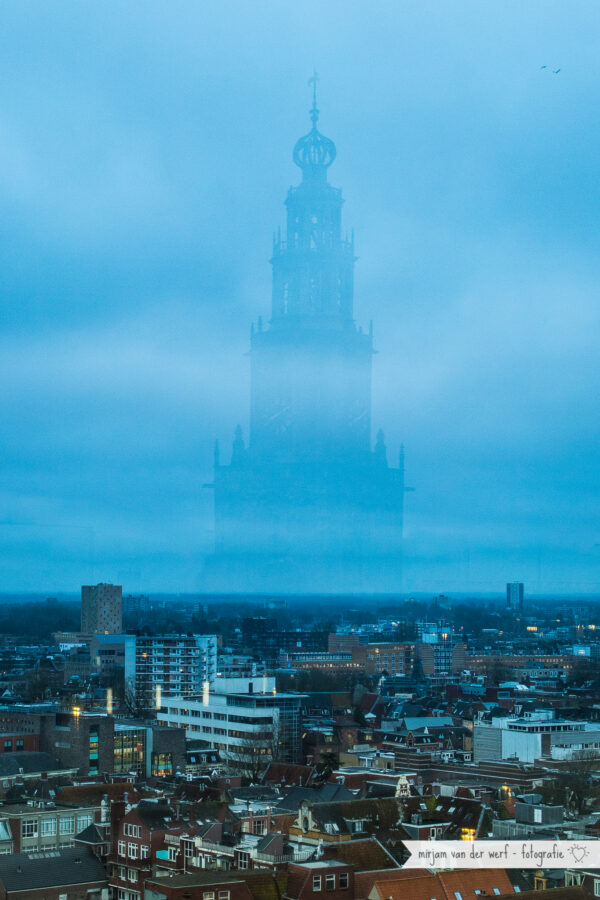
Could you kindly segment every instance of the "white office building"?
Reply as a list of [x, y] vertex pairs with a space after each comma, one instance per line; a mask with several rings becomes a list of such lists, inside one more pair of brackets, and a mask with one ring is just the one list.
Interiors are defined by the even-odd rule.
[[538, 711], [524, 718], [504, 717], [496, 717], [490, 720], [480, 719], [475, 722], [473, 740], [475, 761], [496, 760], [518, 760], [522, 762], [532, 763], [539, 759], [577, 759], [580, 755], [600, 754], [600, 732], [595, 725], [582, 721], [567, 721], [554, 718], [554, 710]]
[[301, 755], [301, 705], [304, 695], [293, 693], [277, 693], [273, 677], [262, 676], [251, 678], [216, 678], [211, 686], [207, 685], [198, 697], [163, 696], [162, 707], [158, 714], [158, 720], [166, 725], [185, 727], [187, 738], [205, 741], [208, 747], [220, 750], [223, 758], [232, 764], [251, 765], [257, 756], [265, 756], [265, 763], [274, 756], [284, 762], [299, 762]]

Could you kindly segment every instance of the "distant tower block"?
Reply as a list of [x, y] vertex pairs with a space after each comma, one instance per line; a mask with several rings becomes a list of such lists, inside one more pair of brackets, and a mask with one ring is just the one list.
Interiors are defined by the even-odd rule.
[[524, 603], [524, 584], [520, 582], [515, 582], [506, 584], [506, 608], [515, 611], [522, 611]]
[[93, 586], [81, 586], [81, 631], [85, 634], [105, 633], [112, 634], [118, 634], [122, 632], [122, 586], [103, 583]]
[[383, 431], [379, 431], [373, 447], [371, 413], [372, 327], [365, 330], [354, 321], [354, 237], [342, 231], [342, 191], [328, 183], [328, 171], [336, 157], [336, 145], [319, 131], [315, 76], [310, 131], [296, 142], [292, 157], [302, 174], [301, 183], [289, 189], [286, 200], [287, 220], [285, 234], [277, 232], [273, 240], [271, 316], [251, 330], [250, 355], [251, 377], [250, 428], [247, 435], [237, 426], [229, 463], [219, 453], [214, 454], [215, 552], [207, 561], [204, 588], [215, 591], [360, 593], [373, 591], [391, 593], [401, 590], [401, 560], [404, 487], [403, 452], [398, 469], [389, 462]]

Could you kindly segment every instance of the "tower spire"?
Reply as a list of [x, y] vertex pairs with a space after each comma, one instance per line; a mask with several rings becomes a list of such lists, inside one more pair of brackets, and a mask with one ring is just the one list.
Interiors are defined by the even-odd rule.
[[319, 111], [317, 104], [317, 85], [320, 80], [316, 70], [307, 83], [313, 87], [313, 102], [309, 113], [312, 124], [312, 130], [296, 142], [293, 153], [294, 162], [307, 174], [324, 178], [327, 169], [335, 159], [336, 151], [334, 142], [320, 133], [318, 129]]
[[313, 86], [313, 103], [310, 112], [310, 117], [313, 125], [313, 129], [316, 130], [319, 116], [319, 110], [317, 106], [317, 85], [319, 81], [319, 77], [315, 69], [313, 71], [313, 76], [308, 80], [308, 84]]

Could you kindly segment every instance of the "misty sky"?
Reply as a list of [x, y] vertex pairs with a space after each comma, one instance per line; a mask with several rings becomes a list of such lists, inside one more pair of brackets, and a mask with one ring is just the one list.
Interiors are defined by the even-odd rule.
[[284, 195], [300, 174], [291, 161], [292, 144], [309, 129], [310, 73], [320, 72], [321, 130], [336, 141], [338, 156], [329, 178], [345, 192], [344, 222], [356, 230], [356, 321], [375, 325], [373, 425], [384, 429], [391, 458], [405, 441], [408, 485], [405, 519], [407, 570], [404, 591], [501, 590], [506, 580], [524, 580], [530, 590], [597, 591], [600, 581], [599, 367], [600, 285], [600, 6], [596, 0], [321, 2], [74, 2], [6, 0], [0, 11], [1, 387], [0, 569], [3, 590], [76, 591], [81, 583], [118, 580], [126, 590], [197, 590], [212, 538], [211, 473], [213, 440], [218, 436], [225, 456], [238, 421], [248, 431], [250, 321], [269, 314], [271, 234], [284, 220]]

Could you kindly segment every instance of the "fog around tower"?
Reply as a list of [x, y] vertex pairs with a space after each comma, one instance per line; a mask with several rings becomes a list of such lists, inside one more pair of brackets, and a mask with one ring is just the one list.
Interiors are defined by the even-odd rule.
[[319, 70], [321, 125], [338, 147], [329, 182], [344, 189], [344, 225], [356, 233], [355, 316], [361, 326], [374, 322], [373, 434], [383, 426], [390, 462], [406, 447], [405, 537], [404, 591], [501, 590], [506, 581], [523, 580], [530, 591], [596, 592], [600, 569], [598, 426], [599, 241], [598, 8], [595, 3], [354, 3], [179, 5], [174, 10], [157, 3], [81, 5], [52, 2], [34, 8], [13, 2], [3, 9], [0, 158], [2, 253], [2, 397], [1, 556], [4, 590], [58, 591], [101, 580], [123, 583], [127, 590], [197, 590], [212, 541], [211, 473], [215, 438], [227, 457], [237, 422], [248, 431], [250, 323], [270, 314], [272, 233], [284, 222], [284, 197], [298, 177], [290, 155], [295, 141], [307, 128], [312, 66]]

